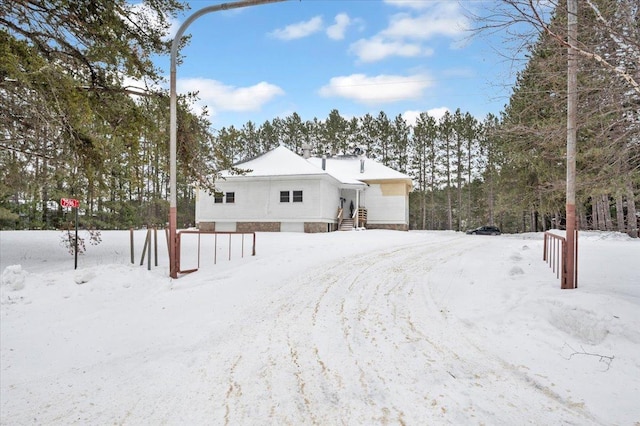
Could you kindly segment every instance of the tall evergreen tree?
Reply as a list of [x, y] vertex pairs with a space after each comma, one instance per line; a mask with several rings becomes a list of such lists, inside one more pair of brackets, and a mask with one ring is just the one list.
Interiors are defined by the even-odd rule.
[[[0, 130], [7, 136], [0, 148], [1, 180], [11, 184], [0, 187], [0, 211], [19, 212], [28, 205], [23, 226], [60, 226], [61, 209], [51, 204], [64, 195], [79, 198], [87, 212], [83, 220], [90, 220], [98, 226], [139, 225], [148, 215], [150, 203], [162, 208], [156, 197], [166, 195], [168, 99], [161, 91], [128, 86], [125, 82], [132, 78], [151, 85], [161, 81], [161, 71], [150, 61], [153, 55], [168, 53], [170, 42], [166, 37], [170, 19], [186, 6], [175, 0], [151, 0], [135, 5], [123, 0], [105, 2], [58, 0], [12, 0], [0, 4], [0, 50], [3, 60], [0, 64]], [[209, 123], [205, 116], [189, 112], [194, 96], [180, 96], [178, 111], [178, 156], [180, 192], [190, 196], [188, 184], [198, 182], [209, 185], [216, 152], [211, 149]], [[8, 170], [23, 172], [24, 187], [8, 178]]]
[[438, 132], [439, 143], [438, 148], [439, 161], [443, 169], [444, 175], [443, 183], [445, 184], [446, 207], [447, 217], [447, 229], [453, 230], [453, 216], [452, 193], [452, 156], [455, 134], [453, 116], [447, 111], [439, 121]]
[[348, 123], [340, 114], [336, 108], [330, 111], [328, 118], [324, 121], [322, 134], [324, 142], [328, 148], [329, 152], [333, 155], [340, 154], [346, 154], [348, 150], [348, 140], [346, 131]]
[[410, 132], [410, 128], [400, 113], [395, 118], [392, 125], [391, 144], [391, 149], [390, 160], [388, 165], [393, 168], [406, 174], [408, 167], [408, 151]]
[[[411, 168], [413, 172], [413, 177], [417, 184], [417, 188], [420, 199], [420, 229], [435, 229], [435, 195], [437, 184], [436, 140], [438, 135], [437, 123], [434, 117], [430, 116], [426, 112], [422, 112], [418, 117], [413, 128], [413, 136], [411, 140], [409, 152], [412, 159]], [[427, 195], [429, 195], [430, 201], [427, 209]]]

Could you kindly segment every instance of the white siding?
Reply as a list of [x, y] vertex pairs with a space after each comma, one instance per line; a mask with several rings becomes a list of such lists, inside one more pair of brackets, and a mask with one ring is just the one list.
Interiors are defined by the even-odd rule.
[[[328, 222], [334, 220], [339, 203], [339, 190], [336, 182], [328, 176], [324, 175], [320, 176], [310, 176], [246, 178], [245, 177], [231, 178], [216, 183], [217, 189], [223, 192], [235, 192], [235, 202], [231, 204], [227, 203], [214, 204], [214, 198], [203, 191], [199, 191], [196, 212], [196, 222], [229, 222], [252, 221], [279, 222]], [[303, 190], [303, 202], [293, 202], [293, 191]], [[280, 201], [280, 191], [290, 191], [290, 199], [288, 203]]]
[[403, 195], [383, 195], [380, 184], [369, 184], [371, 185], [365, 190], [360, 202], [366, 207], [368, 216], [367, 221], [373, 224], [389, 224], [408, 223], [408, 197]]

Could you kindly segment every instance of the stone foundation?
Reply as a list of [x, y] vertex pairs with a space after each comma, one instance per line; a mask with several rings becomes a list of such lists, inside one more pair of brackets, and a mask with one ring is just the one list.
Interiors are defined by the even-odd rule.
[[211, 232], [215, 231], [215, 222], [199, 222], [197, 226], [197, 227], [200, 231]]
[[328, 232], [328, 225], [327, 223], [319, 222], [305, 222], [304, 225], [304, 232], [307, 233], [324, 233]]
[[236, 227], [236, 232], [280, 232], [281, 225], [280, 222], [237, 222]]

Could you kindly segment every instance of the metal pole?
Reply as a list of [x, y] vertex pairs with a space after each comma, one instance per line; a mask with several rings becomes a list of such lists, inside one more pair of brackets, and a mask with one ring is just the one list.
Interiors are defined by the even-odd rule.
[[131, 264], [133, 264], [135, 263], [134, 256], [134, 235], [133, 228], [130, 228], [130, 250], [131, 260]]
[[575, 278], [576, 215], [576, 150], [577, 128], [577, 53], [574, 47], [577, 43], [577, 21], [578, 7], [577, 0], [567, 0], [568, 12], [568, 41], [569, 45], [568, 52], [567, 91], [567, 164], [566, 177], [567, 181], [566, 200], [566, 239], [567, 243], [566, 258], [566, 280], [562, 281], [561, 289], [575, 289]]
[[177, 216], [177, 181], [176, 177], [177, 171], [177, 113], [176, 76], [176, 60], [179, 43], [185, 31], [193, 21], [206, 14], [222, 10], [227, 10], [263, 4], [281, 2], [288, 0], [245, 0], [232, 3], [226, 3], [205, 7], [194, 13], [185, 20], [178, 30], [175, 37], [172, 42], [170, 60], [170, 197], [169, 220], [169, 242], [170, 276], [177, 279], [178, 271], [176, 252], [177, 238], [176, 240]]
[[145, 242], [144, 244], [141, 258], [140, 265], [141, 267], [144, 263], [144, 260], [146, 256], [147, 250], [151, 250], [150, 246], [149, 233], [148, 231], [145, 238]]
[[158, 265], [158, 258], [157, 239], [157, 228], [155, 227], [153, 228], [154, 240], [154, 254], [155, 258], [154, 258], [156, 268]]

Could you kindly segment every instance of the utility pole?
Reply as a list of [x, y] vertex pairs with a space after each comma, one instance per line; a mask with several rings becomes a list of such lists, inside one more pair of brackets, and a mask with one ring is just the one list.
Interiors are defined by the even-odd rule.
[[188, 26], [200, 17], [206, 14], [222, 10], [228, 10], [263, 4], [286, 1], [288, 0], [244, 0], [235, 2], [219, 4], [205, 7], [195, 12], [186, 19], [179, 28], [172, 42], [170, 62], [170, 173], [170, 196], [169, 219], [169, 250], [170, 276], [176, 279], [178, 275], [177, 250], [177, 127], [177, 105], [176, 82], [176, 67], [178, 47], [181, 39]]
[[577, 255], [576, 250], [577, 241], [576, 228], [576, 155], [577, 123], [577, 59], [578, 55], [575, 48], [577, 44], [578, 0], [567, 0], [568, 22], [568, 58], [567, 81], [567, 128], [566, 201], [566, 268], [566, 280], [562, 281], [561, 289], [573, 289], [577, 287], [576, 260]]

